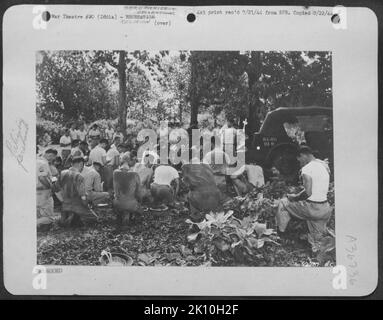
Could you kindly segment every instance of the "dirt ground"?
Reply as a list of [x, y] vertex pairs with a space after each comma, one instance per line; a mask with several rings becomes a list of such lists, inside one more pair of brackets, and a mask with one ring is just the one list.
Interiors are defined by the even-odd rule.
[[[188, 241], [187, 236], [190, 232], [190, 225], [186, 221], [189, 217], [188, 210], [181, 204], [181, 208], [160, 212], [146, 211], [140, 218], [122, 231], [116, 231], [115, 216], [112, 209], [97, 209], [101, 219], [94, 225], [75, 229], [63, 229], [57, 226], [46, 232], [38, 232], [37, 239], [37, 256], [38, 264], [47, 265], [100, 265], [100, 257], [103, 250], [113, 253], [118, 253], [130, 257], [130, 265], [155, 266], [189, 266], [212, 265], [207, 262], [205, 253], [196, 251], [192, 244]], [[256, 258], [250, 263], [236, 261], [235, 257], [224, 255], [213, 265], [228, 266], [265, 266], [282, 267], [295, 266], [299, 267], [324, 265], [328, 266], [335, 265], [335, 250], [328, 254], [322, 261], [312, 252], [306, 240], [302, 239], [302, 223], [295, 223], [293, 230], [284, 237], [278, 238], [278, 243], [268, 242], [261, 248], [257, 250]], [[268, 225], [273, 228], [273, 217], [268, 216], [263, 218]], [[329, 223], [329, 227], [334, 231], [335, 217], [334, 213]], [[277, 188], [271, 192], [275, 198], [279, 196]], [[270, 188], [264, 194], [270, 197]], [[234, 200], [232, 206], [238, 206]], [[329, 195], [330, 203], [334, 202]], [[241, 209], [237, 207], [239, 214]]]

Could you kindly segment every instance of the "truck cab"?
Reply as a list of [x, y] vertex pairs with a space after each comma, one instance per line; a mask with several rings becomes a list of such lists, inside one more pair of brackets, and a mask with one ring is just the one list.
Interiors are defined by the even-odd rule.
[[247, 152], [246, 157], [260, 165], [266, 170], [275, 167], [282, 175], [289, 176], [296, 175], [300, 168], [296, 158], [296, 153], [300, 145], [308, 145], [313, 151], [316, 157], [322, 159], [328, 159], [332, 168], [333, 161], [333, 148], [332, 109], [323, 107], [311, 106], [306, 107], [286, 108], [279, 108], [268, 113], [258, 132], [250, 133], [247, 143]]

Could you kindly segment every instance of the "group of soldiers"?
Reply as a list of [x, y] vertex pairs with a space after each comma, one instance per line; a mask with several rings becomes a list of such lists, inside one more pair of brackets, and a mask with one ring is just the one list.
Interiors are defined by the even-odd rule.
[[[204, 212], [218, 209], [230, 184], [238, 195], [243, 195], [253, 188], [264, 184], [262, 168], [250, 163], [243, 166], [239, 171], [229, 175], [226, 171], [230, 161], [219, 140], [212, 141], [210, 152], [199, 162], [174, 164], [170, 163], [160, 163], [158, 152], [146, 151], [138, 158], [137, 151], [139, 146], [136, 138], [127, 142], [117, 129], [108, 138], [102, 138], [97, 126], [92, 126], [84, 138], [72, 132], [75, 128], [68, 128], [60, 140], [61, 152], [52, 148], [47, 149], [37, 158], [37, 208], [38, 226], [51, 224], [58, 217], [54, 212], [54, 201], [61, 203], [61, 211], [59, 222], [62, 226], [74, 226], [93, 221], [97, 215], [93, 209], [98, 206], [111, 205], [116, 214], [118, 227], [127, 225], [145, 210], [163, 211], [175, 205], [179, 192], [181, 182], [188, 190], [188, 203], [191, 217], [196, 220], [201, 219]], [[178, 140], [171, 137], [187, 134], [185, 130], [175, 124], [172, 130], [166, 132], [169, 136], [169, 148]], [[222, 163], [214, 163], [217, 155], [224, 159]], [[166, 128], [159, 127], [159, 134], [164, 134]]]
[[[57, 219], [62, 227], [79, 226], [97, 220], [97, 215], [93, 209], [98, 206], [111, 206], [116, 216], [117, 228], [125, 227], [147, 210], [164, 211], [177, 205], [181, 185], [187, 189], [187, 200], [190, 217], [193, 221], [201, 221], [206, 213], [220, 209], [229, 189], [234, 191], [236, 195], [243, 196], [254, 188], [265, 184], [262, 167], [247, 161], [237, 171], [228, 170], [231, 164], [230, 156], [225, 152], [226, 145], [214, 135], [209, 150], [200, 161], [195, 159], [175, 165], [170, 160], [166, 163], [160, 163], [160, 146], [157, 151], [147, 150], [138, 156], [138, 145], [136, 137], [129, 142], [118, 134], [111, 135], [110, 139], [102, 138], [99, 134], [97, 127], [92, 127], [85, 139], [60, 139], [61, 152], [50, 147], [37, 157], [37, 227], [49, 226]], [[291, 217], [306, 221], [309, 229], [309, 242], [315, 244], [327, 233], [327, 223], [333, 211], [327, 200], [330, 172], [327, 162], [315, 158], [311, 149], [307, 146], [302, 146], [296, 157], [300, 164], [303, 186], [302, 193], [288, 195], [280, 201], [276, 218], [277, 225], [280, 232], [284, 232]], [[171, 149], [178, 140], [171, 137], [186, 135], [186, 131], [176, 125], [170, 132], [164, 127], [158, 127], [159, 135], [169, 135], [169, 141], [165, 148]], [[58, 220], [54, 210], [54, 200], [62, 205]], [[66, 131], [64, 137], [70, 136], [70, 131]], [[217, 157], [223, 161], [217, 162]]]

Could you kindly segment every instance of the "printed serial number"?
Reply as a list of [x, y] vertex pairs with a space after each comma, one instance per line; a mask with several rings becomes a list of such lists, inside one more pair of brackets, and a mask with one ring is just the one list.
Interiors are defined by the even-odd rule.
[[232, 315], [236, 314], [239, 310], [237, 305], [189, 305], [188, 308], [189, 308], [188, 313], [190, 315], [216, 315], [220, 314], [225, 315]]

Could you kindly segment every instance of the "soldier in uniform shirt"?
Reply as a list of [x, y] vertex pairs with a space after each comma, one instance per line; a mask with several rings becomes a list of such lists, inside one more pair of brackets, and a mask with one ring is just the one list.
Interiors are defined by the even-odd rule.
[[53, 221], [54, 211], [54, 204], [52, 196], [52, 189], [54, 181], [51, 170], [50, 166], [54, 161], [57, 155], [57, 150], [49, 149], [45, 151], [43, 156], [38, 158], [36, 162], [37, 164], [37, 184], [36, 188], [37, 204], [37, 227], [39, 228], [41, 225], [49, 223]]

